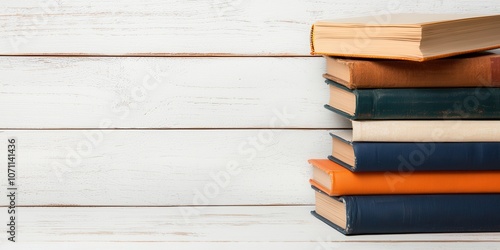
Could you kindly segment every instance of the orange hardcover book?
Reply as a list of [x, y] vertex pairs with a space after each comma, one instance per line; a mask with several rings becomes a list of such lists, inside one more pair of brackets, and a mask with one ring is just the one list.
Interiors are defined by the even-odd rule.
[[313, 176], [310, 180], [310, 184], [331, 196], [354, 195], [396, 194], [441, 194], [464, 193], [500, 193], [500, 171], [444, 171], [422, 172], [413, 172], [408, 169], [404, 169], [399, 172], [376, 172], [354, 173], [343, 167], [327, 159], [312, 159], [308, 161], [313, 166]]
[[493, 51], [473, 53], [454, 57], [428, 61], [423, 63], [410, 61], [384, 60], [343, 58], [333, 57], [326, 57], [327, 72], [324, 77], [341, 84], [350, 89], [375, 88], [427, 88], [450, 87], [500, 87], [500, 50], [491, 50]]

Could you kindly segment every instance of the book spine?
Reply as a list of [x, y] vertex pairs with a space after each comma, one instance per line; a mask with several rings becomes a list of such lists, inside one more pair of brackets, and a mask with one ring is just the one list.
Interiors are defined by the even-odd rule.
[[[495, 58], [491, 58], [491, 64], [490, 62], [491, 70], [491, 86], [496, 86], [500, 85], [500, 57], [493, 57]], [[488, 82], [486, 81], [485, 83], [487, 84]]]
[[311, 26], [310, 33], [310, 53], [311, 55], [315, 55], [314, 42], [314, 29], [315, 25], [314, 24]]
[[318, 167], [330, 176], [329, 187], [323, 186], [314, 179], [310, 179], [310, 184], [316, 187], [331, 196], [356, 195], [406, 194], [441, 194], [446, 193], [451, 194], [464, 193], [500, 193], [500, 171], [417, 171], [411, 172], [407, 171], [354, 173], [330, 160], [325, 159], [323, 160], [317, 160], [312, 163], [313, 166], [323, 165]]
[[406, 61], [353, 61], [350, 73], [351, 79], [351, 86], [354, 88], [424, 88], [447, 87], [455, 87], [500, 86], [500, 79], [499, 64], [500, 56], [479, 56], [465, 58], [436, 60], [423, 63], [419, 63]]
[[497, 209], [500, 205], [500, 194], [460, 194], [456, 195], [418, 195], [368, 196], [349, 196], [343, 197], [347, 210], [347, 227], [346, 234], [407, 233], [465, 232], [492, 232], [500, 230], [500, 214]]
[[[353, 195], [377, 195], [384, 194], [388, 195], [405, 194], [441, 194], [445, 193], [450, 194], [469, 193], [500, 193], [500, 174], [495, 171], [454, 171], [414, 172], [409, 172], [378, 172], [360, 173], [349, 175], [343, 173], [335, 177], [332, 190], [327, 193], [332, 196]], [[315, 182], [311, 184], [316, 186]]]
[[352, 121], [353, 133], [352, 141], [385, 142], [496, 142], [500, 141], [500, 120], [411, 120], [407, 121], [403, 120], [384, 120], [356, 121]]
[[475, 171], [484, 170], [500, 170], [500, 143], [496, 142], [452, 142], [448, 143], [434, 142], [421, 142], [417, 143], [399, 142], [354, 142], [353, 146], [356, 158], [355, 168], [350, 169], [355, 172], [389, 171], [410, 173], [414, 171], [454, 171], [471, 170]]
[[355, 119], [500, 119], [500, 88], [450, 88], [428, 89], [405, 89], [366, 89], [353, 91], [357, 97], [357, 102]]

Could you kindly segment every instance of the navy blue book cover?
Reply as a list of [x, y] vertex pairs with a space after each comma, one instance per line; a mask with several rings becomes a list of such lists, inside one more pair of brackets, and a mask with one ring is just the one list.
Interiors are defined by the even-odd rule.
[[[500, 194], [438, 194], [436, 195], [377, 195], [330, 197], [330, 198], [343, 201], [346, 207], [347, 221], [345, 228], [333, 223], [314, 211], [311, 212], [314, 216], [346, 235], [371, 234], [416, 233], [485, 232], [500, 232]], [[315, 191], [326, 195], [319, 190]]]
[[500, 170], [500, 142], [395, 142], [353, 142], [345, 138], [334, 133], [330, 133], [331, 136], [353, 147], [355, 158], [355, 165], [352, 166], [333, 156], [327, 157], [331, 160], [345, 167], [354, 172], [398, 171], [408, 172], [417, 171], [459, 171]]

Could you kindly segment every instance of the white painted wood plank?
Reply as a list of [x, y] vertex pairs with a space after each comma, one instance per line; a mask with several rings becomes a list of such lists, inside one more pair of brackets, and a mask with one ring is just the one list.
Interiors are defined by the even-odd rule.
[[203, 249], [234, 250], [276, 249], [299, 250], [335, 250], [339, 249], [360, 250], [399, 250], [403, 249], [408, 250], [420, 250], [424, 249], [429, 250], [468, 250], [472, 249], [491, 250], [497, 250], [499, 242], [320, 242], [322, 243], [314, 242], [96, 242], [92, 243], [82, 242], [56, 242], [26, 243], [22, 242], [13, 244], [0, 242], [0, 247], [8, 247], [9, 250], [26, 249], [49, 250], [59, 249], [86, 250], [90, 249], [103, 250], [125, 250], [148, 249], [157, 249], [161, 250], [166, 249], [186, 250]]
[[128, 0], [124, 1], [98, 0], [56, 0], [28, 1], [4, 0], [0, 9], [1, 30], [0, 35], [0, 54], [6, 55], [23, 54], [75, 54], [121, 55], [142, 54], [151, 55], [196, 54], [291, 55], [309, 55], [309, 27], [315, 20], [377, 14], [416, 12], [445, 13], [498, 13], [500, 9], [500, 2], [495, 0], [430, 0], [410, 1], [360, 0], [356, 1], [286, 0], [269, 1], [265, 0], [246, 1], [238, 0], [207, 0], [195, 1], [173, 0], [168, 1], [156, 0]]
[[[416, 246], [455, 247], [459, 242], [463, 247], [482, 246], [489, 247], [500, 244], [500, 233], [471, 233], [413, 234], [345, 236], [310, 215], [311, 206], [240, 206], [238, 207], [198, 207], [199, 215], [186, 217], [181, 211], [187, 207], [137, 208], [77, 208], [73, 207], [31, 208], [19, 208], [17, 239], [20, 243], [37, 242], [141, 242], [168, 242], [180, 246], [189, 243], [249, 243], [257, 246], [271, 243], [275, 246], [285, 243], [296, 243], [303, 247], [315, 247], [309, 249], [320, 249], [327, 247], [353, 246], [357, 249], [368, 246], [362, 243], [372, 244], [375, 249], [382, 249], [386, 246], [393, 248], [414, 245], [409, 249], [420, 249]], [[438, 242], [426, 246], [426, 242]]]
[[350, 127], [350, 123], [345, 119], [323, 108], [329, 97], [328, 89], [321, 75], [325, 71], [324, 58], [148, 58], [40, 57], [0, 57], [0, 128], [100, 128], [103, 121], [109, 121], [112, 128], [296, 128], [335, 128]]
[[[129, 206], [154, 205], [231, 205], [258, 204], [313, 204], [313, 192], [309, 185], [310, 171], [307, 159], [312, 158], [326, 157], [331, 149], [331, 138], [326, 130], [264, 130], [46, 130], [24, 131], [9, 130], [0, 133], [0, 148], [4, 149], [4, 157], [0, 157], [0, 166], [4, 167], [0, 190], [7, 190], [7, 139], [13, 137], [17, 139], [17, 184], [19, 188], [18, 205], [125, 205]], [[0, 199], [0, 205], [7, 205], [7, 199]]]

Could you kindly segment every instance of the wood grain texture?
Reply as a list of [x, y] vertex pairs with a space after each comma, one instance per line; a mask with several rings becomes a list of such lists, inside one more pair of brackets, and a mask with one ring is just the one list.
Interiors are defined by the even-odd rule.
[[47, 57], [0, 57], [0, 117], [0, 128], [101, 128], [101, 121], [111, 120], [110, 128], [345, 128], [351, 126], [347, 120], [323, 108], [329, 97], [328, 89], [321, 75], [324, 70], [324, 58], [139, 58]]
[[[17, 138], [17, 183], [19, 191], [18, 205], [85, 205], [118, 206], [223, 205], [269, 204], [312, 204], [314, 197], [309, 184], [310, 168], [307, 161], [310, 157], [323, 158], [329, 155], [331, 140], [327, 130], [262, 130], [42, 130], [22, 131], [12, 130], [0, 132], [0, 140], [7, 156], [7, 138]], [[7, 177], [0, 179], [0, 190], [6, 190], [7, 181]], [[0, 166], [7, 166], [7, 157], [1, 157]], [[0, 205], [6, 205], [9, 200], [1, 198]]]
[[[244, 250], [267, 249], [306, 250], [335, 250], [339, 249], [362, 250], [370, 249], [371, 250], [420, 250], [424, 249], [429, 250], [466, 250], [475, 249], [494, 250], [498, 249], [498, 242], [485, 242], [481, 241], [475, 242], [375, 242], [315, 242], [314, 239], [310, 242], [301, 241], [299, 242], [253, 242], [244, 241], [240, 242], [235, 241], [231, 242], [95, 242], [91, 243], [83, 242], [46, 242], [28, 243], [22, 242], [13, 244], [0, 242], [0, 247], [8, 247], [9, 250], [22, 250], [29, 249], [46, 250], [61, 249], [84, 250], [90, 249], [103, 250], [125, 250], [148, 249], [156, 249], [160, 250], [167, 249], [185, 250], [204, 249], [233, 250], [233, 249]], [[125, 234], [123, 237], [125, 239], [129, 236]]]
[[0, 9], [0, 21], [2, 28], [0, 35], [0, 54], [7, 55], [55, 54], [60, 55], [237, 55], [309, 55], [309, 27], [314, 21], [322, 19], [391, 13], [422, 12], [439, 13], [498, 13], [500, 9], [500, 2], [493, 0], [431, 0], [409, 1], [360, 0], [355, 2], [340, 0], [331, 1], [315, 0], [279, 0], [275, 1], [209, 0], [194, 1], [174, 0], [167, 1], [155, 0], [128, 0], [119, 2], [108, 0], [56, 0], [26, 1], [4, 0]]
[[416, 246], [425, 247], [425, 242], [436, 242], [435, 247], [454, 247], [459, 243], [463, 246], [458, 249], [466, 249], [465, 246], [490, 246], [499, 244], [500, 233], [476, 233], [462, 234], [454, 233], [432, 234], [369, 235], [350, 237], [345, 236], [315, 218], [309, 212], [315, 208], [311, 206], [243, 206], [239, 207], [200, 207], [200, 215], [187, 217], [182, 214], [184, 207], [144, 208], [19, 208], [19, 236], [18, 241], [22, 243], [35, 242], [133, 242], [158, 243], [167, 242], [175, 244], [193, 244], [198, 247], [200, 243], [248, 243], [247, 247], [269, 244], [267, 248], [285, 243], [294, 243], [302, 247], [314, 247], [308, 249], [321, 249], [326, 246], [336, 247], [345, 246], [366, 247], [365, 243], [371, 243], [370, 248], [381, 249], [385, 246], [411, 247], [408, 249], [420, 249]]

